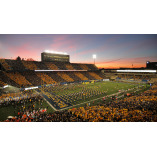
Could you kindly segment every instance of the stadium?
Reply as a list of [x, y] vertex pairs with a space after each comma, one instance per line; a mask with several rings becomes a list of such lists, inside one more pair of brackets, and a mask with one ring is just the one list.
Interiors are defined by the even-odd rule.
[[[41, 61], [28, 61], [24, 60], [19, 57], [15, 60], [7, 59], [0, 59], [0, 121], [11, 122], [140, 122], [150, 121], [149, 122], [157, 121], [157, 78], [156, 63], [152, 64], [143, 69], [100, 69], [94, 64], [70, 63], [70, 56], [65, 53], [56, 53], [49, 51], [45, 51], [41, 53]], [[150, 62], [146, 63], [150, 65]]]

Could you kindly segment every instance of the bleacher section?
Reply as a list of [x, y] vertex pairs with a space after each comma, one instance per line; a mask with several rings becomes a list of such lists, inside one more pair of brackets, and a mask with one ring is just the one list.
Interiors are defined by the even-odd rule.
[[[0, 59], [0, 62], [2, 71], [0, 71], [0, 85], [2, 86], [7, 84], [10, 85], [17, 87], [22, 87], [39, 86], [42, 84], [53, 84], [69, 82], [77, 82], [91, 80], [102, 79], [105, 77], [102, 73], [98, 71], [98, 69], [95, 65], [91, 64], [80, 64], [76, 63], [56, 62], [46, 62], [30, 61], [18, 60]], [[44, 71], [40, 72], [34, 71], [36, 70], [59, 70], [57, 71]], [[81, 70], [79, 71], [58, 71], [60, 70]]]
[[86, 64], [86, 65], [90, 70], [95, 71], [100, 70], [93, 64]]
[[58, 83], [51, 78], [51, 77], [44, 73], [37, 73], [35, 74], [43, 80], [43, 82], [46, 82], [46, 84], [53, 84]]
[[73, 66], [75, 70], [83, 70], [79, 65], [79, 64], [74, 63], [70, 64]]
[[84, 70], [91, 70], [84, 64], [80, 64], [80, 67]]
[[35, 63], [31, 61], [22, 61], [23, 64], [27, 70], [37, 70], [38, 69]]
[[66, 82], [62, 77], [58, 75], [58, 72], [47, 72], [46, 74], [52, 78], [52, 79], [58, 83], [62, 82]]
[[98, 75], [97, 74], [93, 72], [90, 72], [88, 73], [92, 76], [96, 79], [104, 79]]
[[48, 70], [58, 70], [59, 68], [54, 64], [49, 62], [45, 62], [45, 64], [48, 68]]
[[58, 75], [64, 79], [66, 83], [67, 82], [74, 82], [74, 81], [70, 76], [63, 72], [62, 73], [58, 72]]
[[87, 80], [89, 79], [83, 75], [83, 74], [79, 72], [75, 72], [75, 75], [79, 77], [82, 81]]
[[73, 66], [70, 64], [66, 64], [67, 71], [68, 70], [74, 70]]
[[16, 87], [20, 87], [19, 86], [16, 82], [9, 78], [6, 74], [6, 72], [0, 71], [0, 79], [4, 81], [6, 84], [11, 85]]
[[10, 66], [10, 70], [17, 71], [24, 71], [22, 70], [26, 69], [22, 62], [23, 61], [17, 60], [8, 60], [10, 59], [6, 60], [6, 63]]
[[9, 76], [7, 77], [9, 78], [15, 82], [21, 87], [26, 87], [31, 86], [31, 83], [27, 80], [26, 79], [26, 78], [19, 73], [17, 72], [13, 73], [15, 72], [11, 73], [9, 73], [5, 72], [5, 75]]
[[42, 84], [42, 83], [45, 84], [46, 84], [45, 80], [43, 83], [43, 80], [39, 77], [38, 77], [34, 71], [23, 71], [25, 72], [21, 72], [21, 76], [22, 75], [34, 86], [38, 86]]
[[47, 65], [42, 62], [34, 62], [34, 63], [37, 67], [38, 68], [34, 70], [43, 70], [48, 69]]
[[95, 65], [91, 64], [82, 64], [72, 63], [56, 62], [45, 62], [31, 61], [17, 60], [1, 59], [0, 58], [0, 62], [2, 66], [4, 69], [4, 70], [8, 71], [12, 70], [16, 71], [31, 70], [80, 70], [97, 71], [98, 69]]
[[[58, 70], [66, 70], [66, 66], [64, 62], [53, 62], [58, 68]], [[52, 68], [52, 70], [53, 70], [53, 69]]]
[[5, 59], [0, 59], [0, 63], [5, 70], [11, 70], [11, 68], [7, 63]]

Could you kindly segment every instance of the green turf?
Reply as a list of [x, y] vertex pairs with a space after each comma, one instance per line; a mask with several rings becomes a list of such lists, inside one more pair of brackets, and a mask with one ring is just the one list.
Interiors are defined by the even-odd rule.
[[[125, 90], [127, 89], [136, 87], [138, 85], [125, 83], [109, 82], [98, 82], [94, 84], [90, 84], [79, 86], [78, 88], [76, 87], [77, 88], [62, 90], [58, 89], [57, 91], [57, 89], [53, 92], [57, 95], [64, 96], [66, 93], [67, 95], [79, 92], [81, 92], [83, 86], [84, 87], [85, 87], [90, 90], [107, 91], [106, 94], [99, 94], [99, 95], [88, 98], [87, 98], [80, 100], [75, 100], [75, 103], [73, 100], [71, 104], [74, 105], [85, 102], [86, 101], [90, 101], [88, 100], [100, 98], [107, 95], [112, 95], [110, 94], [116, 93], [120, 90]], [[107, 90], [108, 88], [108, 92]]]

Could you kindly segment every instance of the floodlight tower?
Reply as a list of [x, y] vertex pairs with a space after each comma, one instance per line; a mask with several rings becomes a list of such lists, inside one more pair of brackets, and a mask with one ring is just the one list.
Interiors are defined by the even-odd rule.
[[95, 65], [96, 54], [93, 54], [94, 64]]

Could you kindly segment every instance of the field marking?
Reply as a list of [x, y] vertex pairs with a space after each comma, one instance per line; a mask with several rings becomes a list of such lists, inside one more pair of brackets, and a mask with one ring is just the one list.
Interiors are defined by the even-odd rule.
[[[65, 110], [70, 108], [84, 104], [90, 102], [97, 100], [102, 99], [104, 96], [102, 97], [98, 98], [84, 102], [76, 105], [70, 106], [66, 108], [62, 109], [59, 109], [59, 111]], [[113, 95], [116, 95], [117, 93], [113, 93], [115, 94], [107, 95], [104, 97], [108, 97], [106, 96], [110, 97]], [[134, 89], [135, 88], [131, 88], [129, 91]], [[118, 91], [118, 95], [119, 94], [122, 94], [120, 93]], [[116, 97], [119, 98], [123, 96], [118, 96], [120, 97]], [[137, 91], [141, 90], [139, 89], [140, 90], [135, 90]]]
[[[53, 105], [51, 105], [51, 103], [47, 101], [44, 97], [42, 96], [46, 102], [47, 102], [51, 108], [54, 109], [55, 111], [63, 111], [63, 110], [69, 109], [69, 108], [76, 107], [76, 106], [79, 106], [83, 104], [85, 104], [96, 100], [102, 99], [104, 96], [99, 98], [96, 98], [97, 99], [90, 100], [76, 105], [73, 105], [62, 109], [57, 109]], [[112, 96], [118, 94], [118, 95], [121, 94], [121, 92], [114, 93], [110, 95], [106, 95], [105, 97], [109, 96], [108, 97], [114, 96]], [[129, 92], [135, 88], [131, 88], [128, 92]], [[116, 98], [122, 97], [122, 96], [120, 96]], [[136, 89], [139, 87], [136, 87]], [[125, 91], [125, 93], [128, 91]], [[39, 92], [36, 91], [37, 93]], [[141, 87], [141, 84], [140, 87]], [[105, 83], [106, 84], [106, 83]], [[140, 89], [139, 89], [140, 90]], [[137, 91], [137, 90], [136, 90]], [[40, 94], [40, 93], [39, 94]]]
[[47, 102], [50, 107], [56, 111], [59, 111], [53, 106], [52, 105], [52, 104], [47, 101], [44, 97], [45, 96], [42, 96], [42, 94], [35, 90], [39, 95], [41, 95], [46, 102]]
[[46, 102], [47, 102], [50, 107], [56, 111], [58, 111], [56, 108], [51, 105], [51, 103], [50, 103], [43, 97]]
[[[98, 98], [88, 101], [75, 105], [67, 107], [67, 108], [61, 109], [59, 110], [64, 110], [70, 108], [81, 105], [86, 103], [100, 99], [101, 99], [105, 96]], [[111, 97], [112, 95], [116, 95], [116, 93], [110, 95], [106, 95], [106, 96]]]

